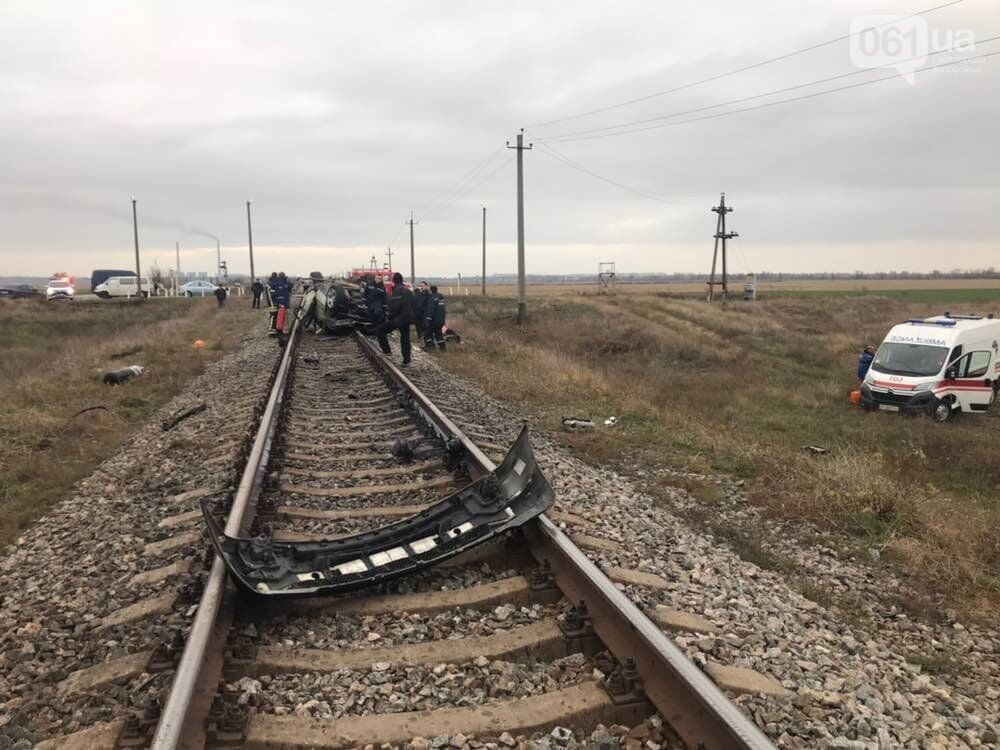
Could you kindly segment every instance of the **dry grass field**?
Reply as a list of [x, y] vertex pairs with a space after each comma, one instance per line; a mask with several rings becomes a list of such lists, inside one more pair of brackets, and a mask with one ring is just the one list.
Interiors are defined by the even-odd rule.
[[[5, 301], [0, 301], [0, 400], [4, 405], [4, 418], [0, 422], [0, 547], [12, 541], [23, 528], [63, 497], [77, 480], [89, 474], [97, 464], [110, 455], [131, 430], [142, 424], [154, 411], [181, 390], [209, 362], [236, 348], [255, 318], [247, 305], [230, 305], [220, 314], [213, 300], [160, 300], [142, 303], [47, 304], [39, 301]], [[106, 371], [136, 364], [146, 366], [146, 374], [119, 387], [104, 385], [101, 378]], [[191, 347], [195, 339], [204, 339], [207, 348], [196, 351]], [[89, 407], [102, 407], [78, 414]]]
[[[516, 325], [512, 298], [454, 297], [449, 304], [449, 320], [463, 335], [463, 343], [442, 357], [446, 366], [479, 381], [491, 394], [517, 403], [556, 431], [563, 416], [618, 417], [619, 427], [565, 437], [593, 461], [623, 467], [662, 465], [744, 479], [751, 500], [784, 518], [806, 518], [896, 563], [929, 593], [943, 595], [970, 613], [994, 612], [1000, 593], [1000, 472], [995, 441], [1000, 421], [993, 416], [969, 415], [942, 426], [925, 419], [863, 413], [849, 403], [859, 351], [866, 342], [878, 343], [891, 325], [908, 317], [940, 313], [945, 303], [955, 312], [984, 311], [985, 304], [956, 303], [952, 290], [918, 289], [933, 301], [918, 301], [893, 293], [845, 296], [830, 288], [825, 295], [774, 296], [755, 303], [734, 302], [725, 307], [630, 287], [614, 297], [553, 294], [531, 300], [529, 323], [522, 329]], [[690, 489], [705, 502], [707, 519], [718, 494], [696, 482]], [[803, 449], [808, 444], [828, 449], [822, 456]], [[953, 289], [966, 294], [977, 289], [959, 285]]]
[[[762, 281], [758, 283], [758, 294], [763, 298], [788, 295], [795, 296], [897, 296], [905, 299], [949, 301], [949, 299], [975, 301], [1000, 300], [1000, 279], [878, 280], [816, 280]], [[691, 297], [704, 297], [706, 290], [705, 284], [693, 282], [663, 283], [619, 283], [616, 288], [619, 294], [661, 294]], [[529, 285], [527, 290], [529, 298], [573, 296], [596, 296], [598, 292], [597, 284], [549, 283]], [[516, 297], [517, 291], [516, 284], [488, 285], [488, 296]], [[734, 276], [732, 280], [731, 291], [737, 298], [742, 296], [743, 276]], [[480, 287], [463, 285], [462, 295], [480, 296]], [[451, 286], [451, 295], [457, 295], [457, 287]]]

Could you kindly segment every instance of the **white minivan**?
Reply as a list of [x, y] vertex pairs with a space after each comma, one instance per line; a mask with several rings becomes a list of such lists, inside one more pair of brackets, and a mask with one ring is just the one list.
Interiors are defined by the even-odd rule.
[[923, 412], [942, 423], [957, 413], [982, 413], [988, 410], [996, 398], [1000, 368], [997, 345], [1000, 340], [1000, 320], [993, 316], [955, 315], [947, 313], [924, 319], [912, 319], [893, 327], [879, 347], [861, 386], [861, 406], [866, 409], [899, 412]]
[[[111, 276], [92, 290], [99, 297], [104, 298], [136, 296], [138, 292], [137, 276]], [[142, 278], [141, 281], [143, 297], [149, 297], [151, 289], [148, 279]]]

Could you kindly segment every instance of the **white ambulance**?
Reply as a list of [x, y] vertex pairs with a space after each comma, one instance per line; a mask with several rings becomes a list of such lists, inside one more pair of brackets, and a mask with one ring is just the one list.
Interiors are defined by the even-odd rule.
[[861, 406], [866, 409], [899, 412], [923, 412], [940, 422], [947, 421], [954, 413], [985, 413], [996, 398], [1000, 368], [998, 349], [1000, 338], [1000, 320], [993, 316], [955, 315], [946, 312], [942, 315], [924, 319], [911, 319], [892, 328], [880, 346], [861, 387]]

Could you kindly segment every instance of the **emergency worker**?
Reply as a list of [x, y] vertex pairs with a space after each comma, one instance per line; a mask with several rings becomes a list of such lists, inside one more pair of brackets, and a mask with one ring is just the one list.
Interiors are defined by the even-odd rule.
[[874, 359], [876, 352], [875, 346], [869, 344], [865, 346], [859, 358], [859, 362], [857, 372], [857, 376], [859, 380], [863, 381]]
[[445, 340], [443, 331], [446, 317], [445, 297], [439, 293], [437, 286], [431, 285], [425, 309], [424, 329], [424, 344], [425, 350], [430, 350], [436, 342], [440, 350], [445, 350]]
[[261, 306], [261, 300], [264, 290], [264, 286], [259, 279], [255, 279], [251, 287], [252, 295], [252, 309], [259, 309]]
[[283, 271], [277, 274], [276, 288], [277, 300], [279, 307], [283, 306], [286, 308], [290, 307], [291, 299], [291, 287]]
[[276, 272], [272, 272], [269, 278], [269, 281], [265, 291], [267, 299], [268, 321], [268, 334], [272, 336], [277, 335], [277, 317], [278, 309], [277, 294], [276, 290], [278, 281], [278, 276]]
[[397, 271], [393, 276], [393, 289], [388, 301], [388, 320], [378, 328], [379, 343], [383, 353], [392, 353], [388, 343], [387, 335], [394, 330], [399, 330], [400, 346], [403, 366], [410, 366], [412, 349], [411, 349], [410, 326], [414, 321], [414, 296], [412, 291], [406, 287], [401, 274]]
[[414, 305], [415, 327], [419, 338], [423, 338], [424, 325], [427, 305], [430, 299], [430, 294], [427, 282], [423, 280], [413, 292]]
[[272, 274], [269, 290], [273, 297], [273, 302], [275, 309], [273, 331], [273, 335], [279, 335], [284, 333], [286, 325], [286, 319], [291, 300], [291, 288], [284, 272]]
[[387, 354], [391, 351], [384, 331], [380, 330], [386, 321], [386, 307], [388, 298], [381, 279], [373, 280], [369, 275], [369, 281], [365, 284], [363, 296], [367, 311], [370, 325], [370, 330], [376, 334], [381, 351]]

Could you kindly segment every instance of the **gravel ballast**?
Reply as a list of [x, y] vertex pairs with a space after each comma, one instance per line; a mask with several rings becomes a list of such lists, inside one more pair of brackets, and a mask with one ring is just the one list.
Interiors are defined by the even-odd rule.
[[[121, 718], [131, 709], [141, 709], [168, 687], [171, 673], [141, 674], [79, 692], [60, 691], [58, 684], [73, 672], [177, 642], [189, 626], [203, 568], [204, 546], [200, 538], [201, 519], [181, 519], [171, 526], [159, 522], [198, 509], [198, 500], [183, 493], [207, 489], [207, 498], [223, 497], [231, 485], [238, 452], [268, 384], [268, 375], [279, 352], [273, 340], [251, 333], [239, 351], [210, 365], [185, 391], [152, 416], [147, 425], [125, 439], [118, 451], [75, 487], [69, 497], [27, 531], [7, 551], [0, 563], [2, 602], [0, 609], [0, 749], [30, 747], [38, 741], [86, 728], [98, 722]], [[157, 597], [166, 597], [170, 605], [161, 613], [116, 625], [102, 625], [102, 619]], [[133, 576], [172, 565], [189, 566], [189, 570], [146, 583], [133, 583]], [[202, 403], [208, 407], [164, 432], [160, 421]], [[191, 534], [195, 538], [173, 548], [151, 553], [145, 545]]]
[[[848, 556], [835, 543], [799, 544], [775, 522], [768, 548], [796, 564], [795, 580], [752, 564], [683, 517], [698, 503], [681, 488], [672, 487], [673, 473], [638, 468], [628, 476], [589, 466], [544, 432], [534, 431], [532, 440], [543, 468], [558, 494], [557, 508], [580, 517], [568, 529], [620, 543], [620, 547], [588, 553], [598, 564], [654, 573], [668, 582], [664, 590], [625, 585], [626, 594], [651, 613], [658, 604], [698, 614], [713, 623], [718, 633], [679, 633], [673, 637], [694, 661], [748, 667], [776, 678], [791, 694], [785, 698], [745, 695], [734, 698], [781, 748], [996, 748], [1000, 725], [1000, 632], [949, 616], [933, 622], [914, 619], [894, 603], [911, 592], [891, 571]], [[161, 528], [160, 520], [197, 509], [197, 500], [174, 501], [181, 493], [204, 488], [222, 498], [231, 486], [233, 465], [277, 352], [272, 341], [252, 336], [241, 351], [215, 364], [77, 488], [63, 504], [22, 536], [0, 563], [3, 599], [0, 611], [0, 749], [30, 747], [34, 742], [120, 717], [163, 693], [171, 673], [144, 674], [81, 693], [61, 695], [56, 685], [74, 671], [171, 642], [190, 625], [205, 548], [199, 540], [150, 556], [144, 545], [200, 530], [200, 521]], [[254, 693], [264, 710], [311, 716], [347, 715], [366, 710], [406, 710], [402, 705], [454, 705], [470, 696], [479, 702], [512, 696], [491, 696], [490, 664], [411, 667], [392, 665], [381, 672], [282, 676], [267, 684], [242, 681], [227, 688], [237, 693]], [[510, 445], [525, 417], [461, 378], [442, 372], [432, 357], [419, 352], [407, 374], [433, 398], [440, 396], [499, 445]], [[586, 734], [560, 733], [506, 739], [422, 738], [410, 747], [649, 747], [646, 741], [612, 727]], [[592, 676], [593, 665], [502, 664], [496, 670], [539, 691]], [[400, 593], [467, 586], [515, 574], [486, 567], [435, 570], [393, 585]], [[430, 617], [393, 626], [387, 620], [355, 618], [355, 626], [404, 643], [420, 624], [430, 633], [474, 633], [476, 618], [463, 615], [449, 625]], [[179, 600], [160, 615], [102, 628], [100, 619], [169, 591], [179, 591]], [[762, 522], [743, 501], [739, 487], [721, 480], [727, 492], [716, 519], [732, 526]], [[191, 571], [154, 583], [132, 585], [132, 576], [191, 558]], [[856, 604], [852, 611], [802, 596], [802, 580]], [[201, 401], [210, 407], [164, 434], [158, 420]], [[355, 639], [337, 626], [319, 627], [315, 639], [330, 646]], [[312, 646], [314, 640], [290, 619], [283, 639]], [[434, 693], [445, 674], [468, 694]], [[640, 482], [661, 485], [656, 500], [641, 491]], [[656, 733], [647, 741], [663, 748]], [[931, 660], [946, 666], [928, 671]]]
[[[627, 585], [626, 593], [651, 614], [658, 604], [702, 615], [718, 628], [718, 634], [677, 634], [675, 640], [697, 664], [717, 663], [751, 668], [778, 679], [791, 695], [786, 698], [746, 695], [733, 697], [780, 747], [868, 749], [997, 747], [1000, 730], [1000, 632], [995, 628], [953, 621], [925, 622], [914, 619], [893, 602], [915, 594], [886, 567], [878, 568], [837, 551], [835, 542], [807, 544], [776, 522], [768, 537], [768, 548], [795, 562], [795, 576], [788, 577], [740, 558], [721, 541], [684, 520], [685, 513], [698, 503], [683, 489], [667, 486], [677, 479], [668, 469], [658, 474], [639, 468], [630, 476], [588, 465], [542, 430], [533, 427], [532, 439], [539, 461], [558, 494], [556, 508], [593, 521], [569, 529], [620, 542], [619, 550], [586, 553], [601, 565], [635, 569], [659, 575], [669, 583], [664, 591]], [[434, 357], [420, 352], [408, 375], [431, 396], [461, 411], [464, 421], [478, 425], [500, 445], [510, 445], [527, 416], [495, 400], [467, 380], [441, 370]], [[735, 483], [718, 478], [726, 488], [726, 500], [713, 510], [718, 520], [737, 528], [759, 520]], [[821, 604], [800, 594], [803, 579], [819, 589], [832, 589], [853, 605], [849, 609]], [[921, 664], [936, 657], [953, 659], [952, 669], [929, 674]], [[641, 492], [639, 482], [656, 482], [669, 503]]]

